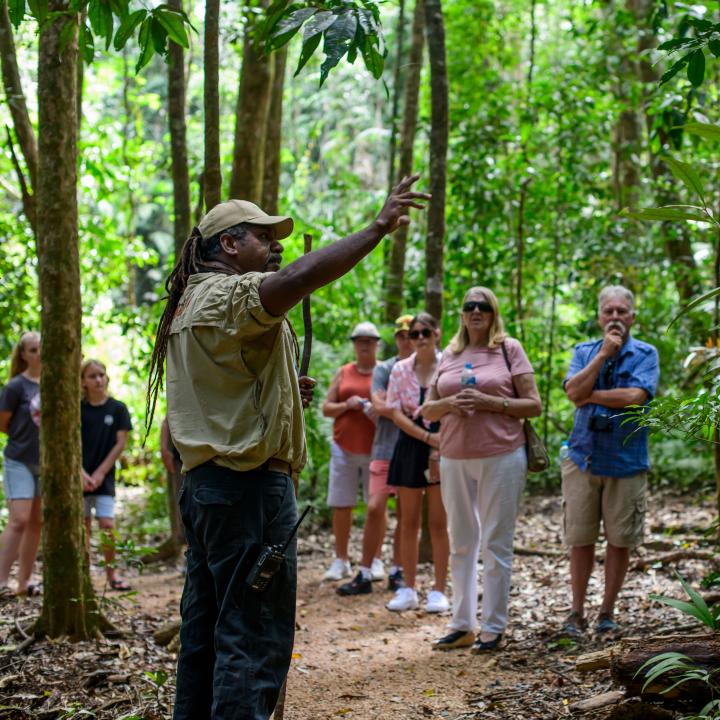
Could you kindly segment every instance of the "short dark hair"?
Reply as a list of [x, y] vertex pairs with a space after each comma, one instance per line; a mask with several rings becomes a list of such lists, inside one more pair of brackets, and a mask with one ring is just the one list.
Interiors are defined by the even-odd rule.
[[200, 243], [200, 252], [203, 259], [208, 260], [216, 256], [221, 251], [220, 239], [224, 234], [228, 234], [237, 239], [243, 239], [247, 233], [247, 223], [241, 223], [218, 232], [207, 239], [203, 238]]

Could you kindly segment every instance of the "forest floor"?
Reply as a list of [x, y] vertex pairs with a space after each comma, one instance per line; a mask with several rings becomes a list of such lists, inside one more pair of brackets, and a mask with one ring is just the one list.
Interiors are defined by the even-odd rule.
[[[286, 720], [446, 718], [456, 720], [483, 718], [556, 718], [570, 716], [572, 702], [612, 689], [607, 670], [580, 676], [573, 668], [576, 655], [600, 648], [616, 639], [587, 637], [577, 644], [561, 638], [557, 631], [569, 609], [568, 560], [560, 542], [561, 512], [558, 497], [527, 497], [518, 527], [509, 628], [504, 649], [481, 657], [464, 650], [448, 653], [432, 652], [431, 643], [445, 632], [448, 618], [419, 611], [394, 614], [383, 607], [391, 596], [379, 582], [371, 595], [352, 598], [337, 597], [334, 583], [322, 583], [322, 575], [331, 558], [330, 536], [326, 531], [306, 530], [299, 542], [299, 589], [296, 643], [287, 688]], [[105, 610], [124, 632], [124, 637], [84, 643], [24, 641], [22, 628], [39, 612], [40, 599], [6, 600], [0, 608], [0, 718], [82, 718], [150, 720], [169, 718], [174, 684], [174, 655], [154, 642], [152, 633], [165, 622], [177, 617], [183, 577], [177, 566], [168, 565], [128, 574], [136, 593], [126, 597], [105, 594]], [[645, 569], [631, 571], [617, 608], [623, 635], [636, 637], [694, 630], [687, 617], [648, 598], [649, 594], [683, 595], [673, 570], [678, 570], [696, 587], [710, 569], [709, 562], [686, 558], [666, 564], [655, 562]], [[714, 518], [711, 498], [653, 493], [646, 542], [633, 559], [652, 558], [676, 551], [691, 551], [707, 545], [701, 534]], [[590, 587], [590, 612], [599, 604], [602, 572], [596, 572]], [[420, 569], [421, 595], [429, 588], [431, 567]], [[358, 557], [361, 529], [353, 530], [353, 557]], [[103, 593], [103, 570], [93, 570], [98, 593]]]

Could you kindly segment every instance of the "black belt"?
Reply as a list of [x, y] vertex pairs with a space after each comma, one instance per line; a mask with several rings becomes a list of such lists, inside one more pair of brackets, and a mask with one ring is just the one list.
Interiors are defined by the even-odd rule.
[[[278, 472], [292, 477], [292, 466], [286, 461], [275, 458], [271, 458], [258, 467], [245, 472], [263, 471]], [[221, 465], [211, 460], [204, 463], [199, 467], [204, 466], [218, 467], [227, 470], [231, 470], [231, 468]]]

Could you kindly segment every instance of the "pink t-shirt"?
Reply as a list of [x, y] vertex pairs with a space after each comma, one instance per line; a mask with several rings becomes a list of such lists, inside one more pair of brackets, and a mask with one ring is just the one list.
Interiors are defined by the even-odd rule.
[[[445, 457], [456, 459], [482, 458], [513, 451], [524, 444], [523, 421], [504, 414], [476, 410], [472, 416], [461, 416], [450, 413], [442, 417], [440, 432], [440, 454]], [[488, 394], [509, 398], [515, 398], [511, 377], [500, 346], [493, 348], [467, 348], [456, 356], [449, 348], [444, 351], [439, 365], [431, 382], [440, 398], [456, 394], [461, 390], [460, 377], [466, 363], [472, 363], [477, 389]], [[514, 376], [534, 372], [525, 352], [518, 340], [507, 337], [505, 345]]]

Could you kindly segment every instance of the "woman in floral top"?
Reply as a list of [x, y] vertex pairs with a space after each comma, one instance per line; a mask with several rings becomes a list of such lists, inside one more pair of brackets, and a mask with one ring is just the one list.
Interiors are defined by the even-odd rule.
[[398, 590], [387, 606], [388, 610], [401, 611], [418, 608], [418, 598], [415, 585], [418, 556], [418, 542], [421, 523], [423, 493], [428, 495], [428, 523], [432, 542], [435, 579], [433, 589], [428, 595], [425, 607], [426, 612], [443, 612], [449, 609], [449, 602], [445, 595], [449, 550], [445, 513], [440, 490], [440, 479], [437, 452], [439, 423], [427, 423], [419, 414], [429, 383], [435, 372], [439, 358], [437, 347], [439, 333], [437, 321], [427, 313], [419, 313], [412, 321], [409, 334], [415, 351], [409, 358], [396, 363], [390, 377], [386, 403], [393, 408], [393, 420], [400, 430], [388, 473], [388, 485], [397, 487], [399, 503], [402, 510], [400, 518], [401, 557], [406, 586]]

